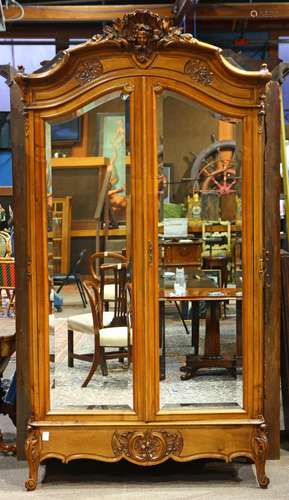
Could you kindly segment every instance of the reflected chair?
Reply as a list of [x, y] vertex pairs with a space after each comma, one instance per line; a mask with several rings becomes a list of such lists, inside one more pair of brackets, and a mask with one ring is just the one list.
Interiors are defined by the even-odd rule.
[[83, 304], [84, 309], [87, 305], [87, 302], [82, 283], [78, 271], [79, 266], [83, 261], [86, 253], [86, 249], [83, 249], [78, 256], [74, 261], [71, 266], [69, 273], [67, 275], [63, 274], [57, 274], [53, 275], [53, 282], [54, 286], [58, 286], [56, 293], [59, 293], [63, 287], [69, 284], [76, 284]]
[[[116, 326], [120, 326], [120, 322], [124, 319], [126, 314], [125, 303], [125, 289], [127, 269], [127, 258], [118, 252], [95, 252], [89, 256], [88, 261], [89, 272], [91, 279], [99, 285], [100, 289], [101, 298], [106, 309], [108, 309], [111, 302], [114, 304], [115, 322]], [[119, 325], [116, 324], [117, 319], [118, 317]]]
[[8, 300], [8, 305], [7, 309], [8, 313], [15, 307], [15, 262], [14, 258], [0, 258], [0, 291], [5, 290]]
[[[70, 364], [73, 359], [78, 359], [91, 362], [90, 370], [81, 387], [87, 386], [99, 366], [104, 377], [108, 374], [107, 365], [106, 360], [118, 358], [120, 362], [126, 357], [128, 361], [125, 367], [128, 368], [131, 361], [132, 331], [128, 318], [126, 326], [112, 326], [112, 322], [109, 323], [109, 318], [106, 314], [112, 314], [111, 319], [114, 313], [107, 312], [103, 312], [103, 303], [101, 297], [99, 285], [95, 282], [90, 280], [83, 280], [83, 286], [89, 302], [91, 310], [91, 314], [76, 315], [68, 317], [68, 353]], [[87, 354], [78, 354], [74, 353], [73, 344], [73, 332], [78, 332], [91, 335], [94, 335], [94, 352]], [[107, 352], [106, 348], [111, 348]]]

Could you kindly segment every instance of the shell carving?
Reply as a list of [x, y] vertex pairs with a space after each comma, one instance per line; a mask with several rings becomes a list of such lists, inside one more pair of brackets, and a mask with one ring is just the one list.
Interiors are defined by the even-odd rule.
[[163, 461], [172, 456], [179, 456], [183, 447], [183, 438], [179, 432], [154, 431], [150, 431], [122, 432], [115, 432], [112, 439], [112, 448], [115, 456], [122, 456], [137, 462], [146, 464]]

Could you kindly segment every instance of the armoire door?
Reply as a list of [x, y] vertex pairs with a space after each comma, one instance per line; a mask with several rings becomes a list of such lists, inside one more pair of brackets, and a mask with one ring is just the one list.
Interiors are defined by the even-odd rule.
[[[146, 83], [152, 112], [148, 118], [147, 141], [154, 146], [150, 150], [148, 184], [148, 244], [150, 259], [148, 264], [150, 317], [149, 347], [152, 364], [148, 374], [151, 386], [150, 419], [161, 421], [166, 418], [178, 421], [213, 418], [246, 419], [261, 411], [261, 400], [257, 397], [262, 367], [255, 353], [262, 352], [262, 343], [258, 333], [263, 329], [262, 237], [262, 170], [260, 158], [252, 146], [260, 141], [260, 136], [252, 123], [252, 110], [235, 108], [227, 101], [220, 102], [180, 81], [173, 81], [168, 78], [147, 78]], [[166, 248], [168, 242], [178, 244], [178, 253], [175, 259], [166, 260]], [[191, 202], [194, 212], [187, 216]], [[187, 254], [195, 256], [188, 261]]]

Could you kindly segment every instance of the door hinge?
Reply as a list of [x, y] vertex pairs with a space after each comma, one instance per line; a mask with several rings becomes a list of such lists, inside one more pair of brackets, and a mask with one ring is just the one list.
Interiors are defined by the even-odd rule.
[[152, 265], [153, 261], [153, 245], [151, 239], [148, 243], [148, 256], [149, 264]]
[[263, 255], [259, 257], [259, 267], [258, 271], [260, 279], [263, 281], [263, 286], [267, 288], [270, 288], [272, 284], [271, 281], [271, 273], [269, 272], [270, 254], [269, 250], [264, 249], [263, 251]]

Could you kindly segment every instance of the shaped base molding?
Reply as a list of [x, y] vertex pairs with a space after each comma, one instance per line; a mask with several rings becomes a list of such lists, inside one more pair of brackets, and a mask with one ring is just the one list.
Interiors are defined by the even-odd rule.
[[182, 462], [198, 459], [209, 458], [221, 459], [227, 462], [242, 456], [255, 463], [257, 480], [261, 488], [267, 488], [269, 480], [265, 473], [265, 464], [268, 446], [266, 427], [263, 422], [255, 424], [209, 424], [203, 425], [199, 423], [187, 425], [180, 423], [170, 427], [160, 423], [138, 426], [134, 422], [129, 425], [117, 424], [113, 427], [109, 425], [87, 425], [87, 423], [74, 425], [67, 422], [52, 422], [42, 423], [33, 422], [28, 435], [26, 446], [27, 459], [29, 464], [29, 477], [25, 484], [27, 490], [33, 490], [37, 487], [38, 468], [40, 462], [48, 458], [57, 458], [65, 463], [77, 459], [91, 459], [109, 462], [117, 462], [123, 458], [138, 465], [149, 466], [158, 464], [170, 459]]

